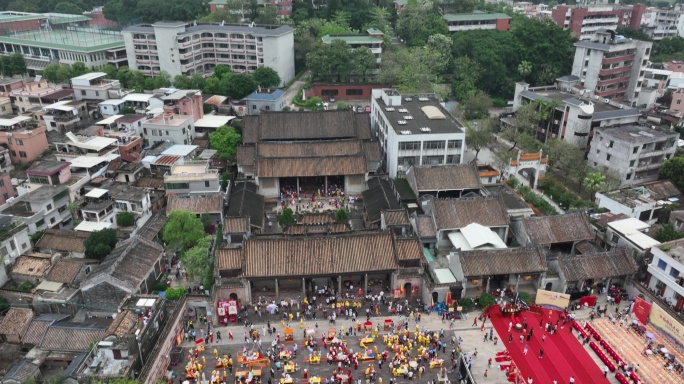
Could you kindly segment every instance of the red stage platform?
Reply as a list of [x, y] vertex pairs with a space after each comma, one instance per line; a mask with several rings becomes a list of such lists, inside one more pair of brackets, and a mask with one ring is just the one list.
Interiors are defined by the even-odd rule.
[[[523, 334], [512, 328], [513, 341], [509, 343], [508, 325], [511, 320], [510, 316], [503, 317], [498, 304], [490, 310], [490, 318], [493, 325], [500, 337], [500, 341], [509, 352], [510, 356], [524, 378], [532, 377], [534, 384], [549, 384], [556, 380], [560, 384], [568, 384], [571, 376], [575, 377], [575, 384], [592, 384], [611, 383], [603, 375], [602, 368], [597, 365], [578, 340], [576, 332], [570, 333], [569, 323], [561, 330], [562, 320], [555, 335], [548, 334], [543, 345], [541, 339], [545, 332], [539, 325], [542, 318], [550, 323], [555, 324], [561, 312], [552, 310], [550, 319], [548, 310], [544, 310], [542, 315], [535, 314], [525, 310], [515, 319], [522, 324], [524, 317], [528, 324], [528, 329], [534, 328], [533, 335], [529, 343], [526, 338], [521, 345], [518, 337]], [[529, 345], [528, 355], [523, 354], [524, 345]], [[544, 352], [543, 358], [539, 359], [539, 351], [543, 346]]]

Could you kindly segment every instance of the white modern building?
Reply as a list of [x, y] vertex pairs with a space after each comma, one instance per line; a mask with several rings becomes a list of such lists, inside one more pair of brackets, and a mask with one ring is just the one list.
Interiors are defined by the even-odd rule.
[[657, 200], [654, 192], [642, 186], [617, 190], [608, 192], [596, 192], [595, 202], [599, 208], [604, 208], [615, 214], [623, 214], [629, 217], [638, 219], [649, 224], [654, 224], [657, 220], [655, 213], [669, 203], [661, 200]]
[[289, 26], [280, 26], [220, 24], [190, 23], [179, 22], [157, 22], [151, 25], [137, 25], [126, 28], [123, 33], [130, 68], [141, 71], [147, 75], [153, 76], [162, 71], [168, 72], [172, 77], [181, 74], [189, 75], [196, 74], [211, 74], [215, 66], [221, 64], [229, 66], [233, 72], [245, 72], [249, 73], [262, 66], [270, 67], [277, 71], [283, 83], [289, 82], [294, 76], [294, 30]]
[[106, 79], [106, 73], [102, 72], [91, 72], [71, 79], [72, 87], [74, 91], [74, 96], [76, 100], [99, 100], [103, 101], [109, 99], [109, 90], [113, 90], [120, 89], [121, 86], [119, 80], [110, 80]]
[[0, 284], [4, 285], [8, 281], [8, 277], [6, 273], [6, 266], [12, 265], [17, 258], [24, 252], [28, 250], [31, 244], [28, 231], [28, 227], [21, 219], [10, 216], [0, 215], [0, 229], [2, 233], [0, 240]]
[[177, 164], [171, 167], [171, 171], [164, 176], [164, 181], [166, 192], [172, 192], [179, 195], [192, 194], [200, 194], [202, 195], [216, 193], [220, 193], [220, 176], [217, 169], [211, 169], [209, 162], [203, 161], [189, 161], [182, 164]]
[[626, 219], [618, 220], [607, 223], [606, 236], [606, 241], [608, 249], [615, 247], [619, 247], [628, 249], [631, 256], [636, 260], [641, 260], [651, 248], [661, 243], [646, 234], [651, 225], [635, 218], [628, 218]]
[[459, 164], [463, 162], [463, 155], [465, 151], [465, 132], [462, 124], [446, 110], [436, 95], [401, 95], [396, 89], [374, 89], [372, 94], [371, 109], [371, 125], [372, 135], [378, 138], [384, 155], [387, 170], [391, 178], [402, 176], [411, 165], [434, 165]]
[[143, 130], [143, 138], [147, 141], [148, 145], [158, 142], [168, 141], [177, 144], [191, 144], [193, 139], [196, 137], [195, 132], [195, 123], [193, 117], [189, 115], [187, 116], [171, 114], [162, 114], [147, 120], [142, 124]]
[[652, 260], [647, 268], [647, 272], [646, 284], [648, 288], [664, 301], [673, 306], [673, 309], [678, 312], [684, 308], [684, 241], [680, 240], [676, 240], [671, 242], [665, 243], [660, 246], [655, 246], [651, 248]]

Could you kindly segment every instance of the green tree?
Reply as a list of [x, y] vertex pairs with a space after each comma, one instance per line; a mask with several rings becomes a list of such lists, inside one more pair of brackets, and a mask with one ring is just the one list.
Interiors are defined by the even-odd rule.
[[470, 92], [476, 91], [476, 85], [479, 79], [481, 71], [479, 67], [479, 63], [468, 56], [462, 56], [453, 60], [453, 78], [452, 91], [456, 100], [464, 100]]
[[132, 107], [125, 107], [119, 112], [123, 115], [137, 114], [134, 108]]
[[129, 212], [119, 212], [117, 215], [117, 224], [122, 227], [130, 227], [134, 225], [135, 225], [135, 216], [133, 213]]
[[104, 229], [102, 230], [92, 232], [84, 241], [85, 253], [86, 257], [102, 260], [108, 255], [109, 255], [116, 245], [118, 241], [115, 229]]
[[592, 201], [594, 201], [595, 197], [595, 193], [605, 187], [605, 177], [602, 173], [598, 172], [591, 172], [583, 179], [582, 183], [586, 190], [590, 192]]
[[669, 179], [679, 190], [684, 190], [684, 157], [674, 157], [666, 161], [660, 170], [660, 174], [659, 175], [660, 179]]
[[14, 53], [7, 56], [0, 56], [0, 68], [3, 76], [10, 77], [17, 75], [24, 75], [27, 71], [27, 67], [25, 59], [21, 53]]
[[52, 63], [43, 69], [43, 70], [41, 74], [48, 82], [53, 83], [61, 83], [63, 79], [57, 75], [60, 67], [60, 63]]
[[223, 125], [209, 134], [209, 139], [211, 148], [217, 150], [218, 155], [225, 160], [234, 156], [235, 156], [237, 148], [241, 141], [241, 136], [235, 128]]
[[223, 77], [228, 76], [232, 75], [232, 71], [231, 67], [223, 64], [220, 64], [215, 67], [214, 68], [214, 72], [213, 77], [220, 79], [218, 80], [225, 78]]
[[276, 8], [271, 6], [267, 6], [265, 7], [261, 7], [258, 9], [256, 19], [255, 17], [254, 22], [258, 24], [269, 25], [275, 25], [279, 24], [278, 19]]
[[[563, 182], [567, 182], [567, 177], [576, 169], [575, 164], [578, 163], [587, 163], [584, 160], [584, 151], [573, 144], [561, 139], [551, 139], [546, 141], [543, 147], [543, 153], [548, 156], [548, 167], [555, 170], [563, 176]], [[577, 179], [582, 181], [583, 177]], [[581, 185], [583, 183], [577, 183]]]
[[279, 74], [273, 69], [269, 67], [259, 67], [252, 73], [252, 77], [254, 81], [258, 85], [265, 88], [271, 88], [280, 86], [281, 80]]
[[424, 63], [427, 71], [436, 82], [441, 82], [441, 76], [445, 74], [449, 68], [452, 58], [452, 49], [453, 43], [450, 38], [442, 34], [436, 34], [429, 36], [427, 43], [423, 50]]
[[438, 10], [434, 8], [430, 2], [427, 2], [422, 4], [412, 3], [407, 4], [399, 11], [396, 29], [397, 35], [409, 46], [424, 46], [427, 42], [429, 37], [436, 34], [448, 35], [448, 29]]
[[37, 243], [42, 237], [44, 233], [44, 231], [36, 231], [35, 233], [31, 235], [30, 239], [33, 244]]
[[288, 224], [294, 224], [297, 222], [293, 212], [291, 208], [285, 208], [279, 218], [278, 221], [281, 226], [284, 226]]
[[199, 218], [193, 212], [182, 210], [172, 210], [169, 215], [169, 219], [164, 228], [163, 234], [163, 238], [166, 243], [168, 248], [174, 248], [184, 250], [189, 249], [197, 244], [204, 236], [203, 224]]
[[411, 49], [405, 48], [399, 48], [383, 53], [381, 64], [381, 70], [377, 78], [379, 82], [387, 84], [393, 84], [401, 93], [409, 93], [432, 92], [432, 86], [427, 75], [423, 69], [421, 63], [421, 48], [415, 48]]
[[529, 103], [522, 106], [518, 109], [510, 120], [510, 124], [505, 127], [502, 131], [502, 135], [505, 139], [513, 142], [511, 149], [515, 148], [518, 141], [524, 136], [529, 136], [533, 134], [540, 120], [539, 114], [535, 105], [531, 103]]
[[505, 147], [497, 144], [494, 148], [493, 155], [493, 159], [492, 159], [494, 167], [500, 171], [499, 181], [503, 180], [504, 173], [508, 168], [511, 161], [514, 157], [512, 150]]
[[371, 71], [377, 67], [377, 59], [370, 49], [371, 48], [365, 47], [359, 47], [351, 51], [352, 68], [352, 72], [361, 76], [364, 80], [371, 72]]
[[663, 243], [684, 238], [684, 233], [677, 231], [674, 226], [670, 223], [664, 225], [656, 231], [654, 238], [658, 241]]
[[250, 75], [244, 74], [236, 74], [229, 77], [227, 82], [227, 86], [225, 90], [225, 94], [235, 99], [241, 99], [245, 97], [253, 92], [257, 89], [257, 85]]
[[217, 95], [222, 94], [222, 91], [221, 82], [218, 78], [214, 77], [210, 77], [205, 80], [203, 91], [206, 94], [213, 95]]
[[84, 10], [80, 8], [77, 4], [69, 2], [60, 2], [55, 6], [54, 11], [56, 13], [70, 14], [77, 15], [82, 15]]
[[467, 120], [486, 118], [489, 114], [489, 109], [493, 106], [491, 98], [487, 94], [482, 91], [476, 90], [478, 91], [471, 91], [458, 107], [463, 113]]
[[182, 263], [189, 274], [200, 281], [200, 283], [206, 286], [207, 289], [210, 284], [213, 273], [213, 254], [210, 248], [212, 236], [206, 236], [197, 241], [196, 245], [182, 253], [180, 257]]
[[181, 286], [180, 286], [176, 288], [168, 288], [164, 291], [166, 299], [173, 301], [178, 300], [186, 294], [185, 287]]
[[346, 209], [340, 209], [335, 212], [336, 221], [339, 222], [348, 222], [350, 218], [350, 216]]
[[476, 161], [481, 150], [483, 148], [490, 146], [494, 141], [494, 136], [491, 125], [496, 124], [497, 120], [493, 118], [487, 118], [473, 123], [472, 125], [466, 121], [466, 142], [469, 148], [475, 151], [475, 157], [474, 161]]
[[532, 70], [532, 65], [529, 61], [523, 60], [518, 66], [518, 71], [520, 75], [523, 79], [525, 79], [531, 74]]
[[86, 67], [85, 63], [78, 61], [80, 62], [76, 62], [71, 65], [71, 73], [73, 77], [75, 77], [80, 76], [89, 72], [91, 71]]
[[496, 301], [492, 294], [488, 292], [484, 292], [480, 295], [479, 300], [479, 304], [481, 308], [485, 308], [488, 306], [496, 304]]

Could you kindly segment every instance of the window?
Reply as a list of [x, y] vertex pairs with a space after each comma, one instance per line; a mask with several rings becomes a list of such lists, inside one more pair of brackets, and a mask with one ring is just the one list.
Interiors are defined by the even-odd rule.
[[23, 146], [24, 144], [23, 145], [23, 140], [21, 139], [17, 139], [19, 138], [15, 139], [15, 143], [18, 145]]
[[55, 223], [56, 219], [55, 217], [54, 217], [50, 219], [50, 223], [53, 224]]
[[630, 167], [633, 167], [635, 163], [635, 160], [631, 160], [629, 164]]
[[85, 268], [85, 274], [88, 275], [91, 273], [91, 267], [89, 266]]
[[606, 160], [609, 161], [610, 161], [611, 157], [611, 154], [607, 154], [606, 156]]
[[99, 91], [97, 91], [95, 92], [96, 96], [100, 96], [99, 93]]
[[444, 158], [443, 156], [425, 156], [424, 158], [423, 165], [439, 165], [443, 164]]
[[446, 158], [446, 164], [456, 164], [460, 163], [460, 155], [447, 155]]
[[24, 250], [28, 247], [27, 243], [22, 243], [22, 250]]
[[36, 223], [36, 228], [40, 228], [41, 227], [45, 224], [45, 220], [43, 219], [42, 219], [37, 222]]
[[257, 109], [257, 106], [256, 105], [252, 105], [252, 109], [255, 110]]
[[626, 180], [630, 180], [631, 179], [631, 175], [633, 174], [630, 173], [626, 175]]
[[19, 151], [19, 156], [22, 158], [26, 158], [27, 156], [26, 152], [22, 151]]
[[[674, 268], [670, 268], [670, 270], [669, 274], [673, 277], [678, 278], [679, 276], [679, 272], [678, 270]], [[10, 242], [10, 244], [13, 244], [13, 242]], [[13, 249], [14, 251], [14, 248]]]
[[166, 189], [189, 189], [189, 183], [166, 183], [165, 186]]
[[634, 147], [633, 150], [633, 154], [636, 154], [638, 151], [639, 147]]
[[5, 201], [9, 199], [9, 197], [10, 197], [8, 193], [3, 193], [3, 198]]
[[86, 95], [86, 91], [85, 90], [81, 90], [81, 95], [84, 96]]
[[10, 153], [12, 157], [16, 157], [16, 152], [13, 150], [11, 150]]
[[659, 260], [657, 265], [659, 269], [663, 270], [664, 272], [667, 268], [667, 263], [663, 260]]
[[348, 96], [359, 96], [363, 95], [363, 89], [346, 89], [345, 94]]
[[205, 186], [206, 188], [210, 187], [210, 182], [209, 181], [205, 181]]
[[47, 176], [39, 175], [29, 175], [29, 181], [32, 183], [43, 184], [48, 185], [49, 183], [49, 179]]
[[421, 143], [419, 142], [400, 142], [399, 145], [399, 150], [420, 150], [421, 148]]
[[14, 250], [12, 251], [16, 250], [16, 245], [14, 240], [12, 240], [8, 243], [10, 244], [11, 250]]
[[445, 147], [445, 142], [443, 141], [428, 141], [426, 142], [425, 143], [425, 149], [444, 149]]
[[619, 236], [617, 234], [613, 234], [611, 240], [611, 242], [617, 244], [619, 241]]
[[612, 148], [613, 147], [614, 141], [611, 140], [609, 143], [609, 146], [607, 147]]
[[48, 204], [46, 207], [46, 210], [49, 211], [52, 209], [52, 204]]
[[4, 181], [5, 180], [0, 179], [0, 187], [4, 187], [5, 186]]
[[449, 140], [448, 143], [447, 148], [452, 149], [460, 149], [462, 146], [462, 141], [460, 140]]

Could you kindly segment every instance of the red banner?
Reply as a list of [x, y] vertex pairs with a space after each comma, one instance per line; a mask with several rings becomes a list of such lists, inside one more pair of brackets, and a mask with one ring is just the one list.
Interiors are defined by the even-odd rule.
[[638, 297], [637, 297], [635, 301], [633, 306], [632, 311], [641, 324], [647, 324], [651, 309], [651, 304]]

